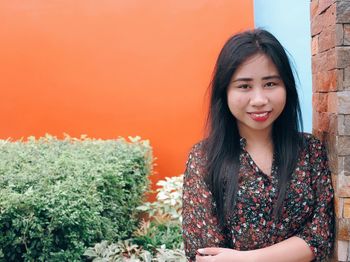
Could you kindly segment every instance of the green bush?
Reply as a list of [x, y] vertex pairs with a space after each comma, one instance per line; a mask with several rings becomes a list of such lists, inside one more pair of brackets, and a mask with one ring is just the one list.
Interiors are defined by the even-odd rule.
[[151, 149], [147, 141], [141, 141], [137, 138], [128, 142], [123, 139], [113, 140], [95, 140], [84, 137], [77, 139], [66, 137], [63, 141], [49, 136], [37, 140], [30, 138], [25, 142], [12, 142], [0, 140], [0, 253], [5, 261], [80, 261], [85, 249], [102, 240], [114, 241], [130, 237], [137, 226], [137, 212], [136, 207], [142, 203], [142, 196], [148, 189], [148, 176], [151, 172], [152, 160], [152, 154]]

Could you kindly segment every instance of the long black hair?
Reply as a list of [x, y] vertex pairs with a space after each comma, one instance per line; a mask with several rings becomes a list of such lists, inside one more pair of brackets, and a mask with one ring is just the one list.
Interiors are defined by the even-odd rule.
[[239, 156], [241, 152], [239, 132], [235, 118], [230, 111], [227, 102], [227, 88], [236, 69], [247, 59], [256, 54], [263, 54], [270, 58], [275, 65], [286, 88], [286, 103], [282, 112], [273, 124], [272, 136], [278, 175], [278, 197], [274, 209], [275, 217], [278, 217], [284, 201], [287, 185], [294, 170], [298, 159], [298, 153], [303, 139], [298, 132], [302, 130], [302, 118], [296, 86], [291, 65], [285, 50], [278, 40], [268, 31], [259, 29], [238, 33], [227, 40], [219, 55], [215, 66], [210, 88], [210, 102], [207, 123], [208, 133], [204, 144], [207, 157], [207, 173], [205, 180], [213, 195], [216, 204], [218, 220], [223, 225], [226, 217], [234, 207], [238, 188]]

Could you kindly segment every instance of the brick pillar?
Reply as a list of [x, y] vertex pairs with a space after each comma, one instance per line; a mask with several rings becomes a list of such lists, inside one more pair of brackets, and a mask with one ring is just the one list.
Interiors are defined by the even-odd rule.
[[311, 18], [312, 52], [313, 96], [313, 133], [324, 141], [327, 147], [335, 192], [336, 230], [335, 253], [334, 257], [332, 261], [350, 261], [350, 0], [311, 0]]

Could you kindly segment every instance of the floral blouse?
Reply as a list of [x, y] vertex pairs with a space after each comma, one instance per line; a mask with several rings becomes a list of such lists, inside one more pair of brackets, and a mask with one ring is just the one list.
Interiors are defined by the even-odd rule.
[[183, 198], [183, 233], [186, 256], [191, 261], [195, 260], [196, 249], [207, 247], [227, 247], [239, 250], [252, 250], [266, 247], [282, 241], [293, 236], [301, 237], [309, 246], [315, 257], [315, 261], [322, 261], [331, 253], [333, 242], [333, 191], [327, 157], [325, 149], [319, 140], [310, 134], [304, 134], [306, 142], [304, 147], [300, 152], [297, 165], [287, 189], [286, 196], [280, 219], [275, 222], [272, 212], [274, 204], [277, 199], [277, 175], [276, 165], [272, 165], [271, 175], [267, 175], [262, 172], [245, 149], [246, 142], [244, 138], [241, 139], [241, 145], [239, 183], [236, 204], [226, 222], [225, 229], [221, 227], [215, 214], [215, 204], [211, 193], [204, 181], [206, 157], [202, 149], [202, 143], [196, 144], [190, 152], [184, 177]]

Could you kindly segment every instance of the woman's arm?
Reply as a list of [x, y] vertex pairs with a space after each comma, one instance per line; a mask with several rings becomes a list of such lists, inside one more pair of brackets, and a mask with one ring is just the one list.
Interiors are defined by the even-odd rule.
[[312, 136], [309, 141], [309, 145], [311, 172], [310, 171], [313, 191], [314, 191], [315, 201], [313, 212], [309, 220], [295, 236], [299, 237], [305, 241], [311, 249], [315, 257], [315, 261], [324, 261], [332, 252], [334, 236], [334, 212], [333, 199], [334, 193], [331, 179], [331, 175], [328, 164], [328, 160], [326, 150], [322, 143], [316, 138]]
[[202, 151], [201, 144], [197, 144], [193, 148], [189, 155], [184, 176], [183, 193], [183, 209], [182, 213], [183, 221], [182, 223], [184, 243], [186, 256], [190, 261], [194, 261], [195, 259], [197, 249], [205, 247], [223, 247], [225, 242], [225, 237], [214, 213], [215, 206], [211, 193], [204, 181], [205, 159]]
[[204, 249], [205, 253], [218, 254], [211, 257], [198, 257], [198, 261], [267, 261], [271, 262], [276, 261], [284, 262], [295, 261], [310, 261], [313, 259], [316, 261], [322, 261], [331, 254], [333, 244], [334, 232], [334, 221], [333, 198], [334, 194], [331, 181], [331, 175], [329, 170], [327, 156], [325, 148], [318, 139], [311, 137], [309, 143], [310, 165], [313, 167], [310, 173], [312, 180], [312, 185], [315, 195], [315, 202], [313, 212], [307, 222], [294, 236], [274, 245], [260, 249], [248, 251], [239, 251], [227, 249]]
[[249, 251], [239, 251], [231, 249], [221, 248], [209, 248], [199, 249], [198, 251], [201, 255], [196, 255], [196, 261], [201, 262], [208, 262], [212, 261], [229, 262], [233, 261], [236, 262], [300, 262], [307, 262], [312, 261], [314, 257], [313, 253], [305, 241], [298, 237], [292, 237], [283, 241], [268, 247]]
[[302, 261], [308, 262], [314, 259], [314, 255], [307, 243], [302, 239], [295, 236], [278, 243], [268, 247], [256, 250], [251, 251], [253, 256], [259, 258], [255, 261], [269, 262], [276, 261], [295, 262], [293, 261], [300, 262], [304, 262]]

